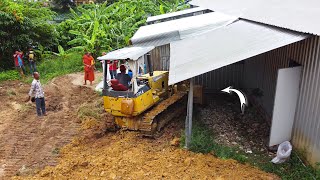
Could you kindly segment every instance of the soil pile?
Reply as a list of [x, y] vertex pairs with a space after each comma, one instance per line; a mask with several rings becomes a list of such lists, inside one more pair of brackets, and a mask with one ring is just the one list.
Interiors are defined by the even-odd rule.
[[261, 171], [248, 165], [241, 164], [233, 160], [224, 160], [216, 158], [209, 154], [193, 153], [170, 145], [170, 140], [175, 138], [177, 130], [182, 127], [173, 123], [166, 128], [164, 134], [158, 139], [149, 139], [140, 137], [139, 132], [120, 131], [116, 133], [109, 133], [102, 138], [94, 139], [82, 138], [75, 141], [61, 150], [61, 159], [59, 164], [54, 167], [47, 167], [42, 171], [33, 177], [25, 177], [22, 179], [182, 179], [275, 179], [279, 179], [275, 176]]

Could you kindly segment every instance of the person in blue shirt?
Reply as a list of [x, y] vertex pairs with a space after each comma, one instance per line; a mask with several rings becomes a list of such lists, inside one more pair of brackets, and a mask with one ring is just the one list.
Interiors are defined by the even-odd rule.
[[128, 75], [129, 75], [131, 79], [133, 75], [133, 74], [131, 69], [128, 70]]

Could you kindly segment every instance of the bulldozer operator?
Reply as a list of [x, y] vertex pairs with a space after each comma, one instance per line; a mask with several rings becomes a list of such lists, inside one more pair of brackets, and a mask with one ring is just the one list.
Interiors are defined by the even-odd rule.
[[113, 90], [118, 91], [127, 91], [129, 88], [129, 84], [131, 81], [131, 77], [127, 74], [126, 73], [126, 67], [123, 65], [121, 65], [120, 68], [120, 73], [117, 74], [116, 79], [112, 79], [111, 82], [111, 88], [112, 86]]

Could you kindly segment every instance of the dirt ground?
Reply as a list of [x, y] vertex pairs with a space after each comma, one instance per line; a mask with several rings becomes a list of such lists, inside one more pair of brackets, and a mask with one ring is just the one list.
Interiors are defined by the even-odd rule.
[[172, 123], [165, 129], [165, 133], [159, 139], [150, 139], [141, 137], [138, 132], [119, 131], [115, 133], [111, 132], [100, 138], [81, 138], [66, 146], [61, 151], [61, 159], [59, 164], [54, 167], [47, 167], [36, 175], [32, 177], [23, 177], [22, 179], [182, 179], [277, 179], [275, 175], [268, 174], [250, 166], [241, 164], [233, 160], [226, 160], [218, 159], [209, 154], [193, 153], [171, 145], [170, 142], [173, 138], [180, 134], [181, 123]]
[[239, 98], [235, 95], [232, 96], [228, 94], [220, 93], [214, 94], [207, 94], [207, 105], [204, 107], [198, 109], [200, 120], [213, 130], [217, 137], [216, 140], [218, 143], [223, 144], [230, 146], [234, 146], [238, 147], [242, 150], [246, 151], [263, 152], [268, 152], [267, 148], [268, 140], [269, 140], [270, 126], [267, 121], [262, 118], [259, 114], [254, 107], [250, 106], [246, 108], [245, 113], [242, 115], [240, 112], [240, 105]]
[[16, 81], [0, 83], [0, 179], [7, 179], [15, 174], [14, 179], [179, 179], [279, 179], [275, 175], [269, 174], [247, 165], [242, 164], [232, 160], [223, 160], [216, 158], [210, 154], [196, 154], [171, 145], [171, 141], [180, 135], [183, 127], [183, 122], [175, 122], [166, 127], [162, 136], [156, 139], [142, 138], [139, 133], [126, 131], [106, 132], [104, 120], [111, 117], [103, 112], [101, 98], [90, 88], [82, 86], [82, 74], [74, 74], [54, 79], [45, 86], [46, 101], [48, 116], [40, 119], [36, 117], [34, 104], [24, 102], [30, 86]]
[[[74, 79], [73, 76], [64, 76], [53, 80], [44, 86], [46, 103], [48, 116], [41, 118], [36, 117], [35, 103], [25, 103], [26, 98], [29, 91], [30, 85], [16, 81], [4, 82], [0, 84], [0, 174], [0, 179], [6, 179], [6, 177], [36, 169], [40, 169], [49, 165], [56, 165], [58, 155], [55, 150], [69, 143], [78, 132], [80, 125], [77, 116], [77, 109], [84, 102], [89, 101], [97, 96], [90, 88], [69, 83]], [[80, 74], [76, 74], [81, 80], [83, 76]], [[80, 81], [77, 83], [81, 84], [84, 82]]]
[[262, 118], [254, 107], [252, 106], [247, 107], [243, 116], [240, 112], [240, 104], [239, 99], [236, 94], [232, 96], [228, 94], [220, 93], [214, 94], [206, 94], [207, 101], [207, 105], [203, 107], [197, 109], [197, 115], [200, 120], [215, 133], [217, 143], [229, 146], [237, 147], [247, 153], [262, 153], [267, 155], [274, 156], [274, 154], [268, 151], [267, 145], [269, 140], [270, 126], [267, 121]]

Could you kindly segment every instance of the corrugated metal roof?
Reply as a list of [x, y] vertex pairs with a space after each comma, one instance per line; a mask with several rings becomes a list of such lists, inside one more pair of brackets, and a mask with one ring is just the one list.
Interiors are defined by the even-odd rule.
[[173, 42], [170, 45], [170, 53], [171, 51], [170, 63], [169, 84], [173, 84], [196, 76], [222, 67], [254, 56], [304, 39], [308, 37], [307, 35], [269, 26], [243, 20], [240, 20], [229, 25], [201, 35], [196, 37], [189, 38]]
[[206, 11], [207, 9], [208, 8], [197, 7], [195, 8], [193, 8], [180, 11], [171, 13], [163, 14], [161, 15], [148, 17], [146, 22], [148, 23], [164, 19], [175, 17], [183, 15], [192, 14], [197, 12]]
[[211, 13], [203, 14], [201, 15], [188, 17], [180, 19], [159, 23], [140, 27], [131, 39], [132, 44], [136, 46], [149, 46], [147, 45], [157, 46], [164, 45], [177, 40], [195, 36], [212, 30], [220, 27], [225, 26], [237, 20], [238, 17], [226, 15], [221, 13], [213, 12]]
[[109, 52], [108, 54], [97, 58], [99, 60], [115, 60], [128, 59], [128, 58], [132, 60], [137, 60], [137, 59], [150, 51], [156, 47], [153, 46], [149, 46], [145, 47], [128, 47], [124, 48]]
[[320, 35], [320, 24], [318, 23], [318, 19], [320, 16], [320, 1], [318, 0], [262, 0], [197, 0], [193, 0], [189, 3], [191, 4], [207, 8], [216, 11], [232, 15], [240, 16], [241, 18], [276, 26], [285, 28], [301, 32], [305, 32], [313, 34]]

